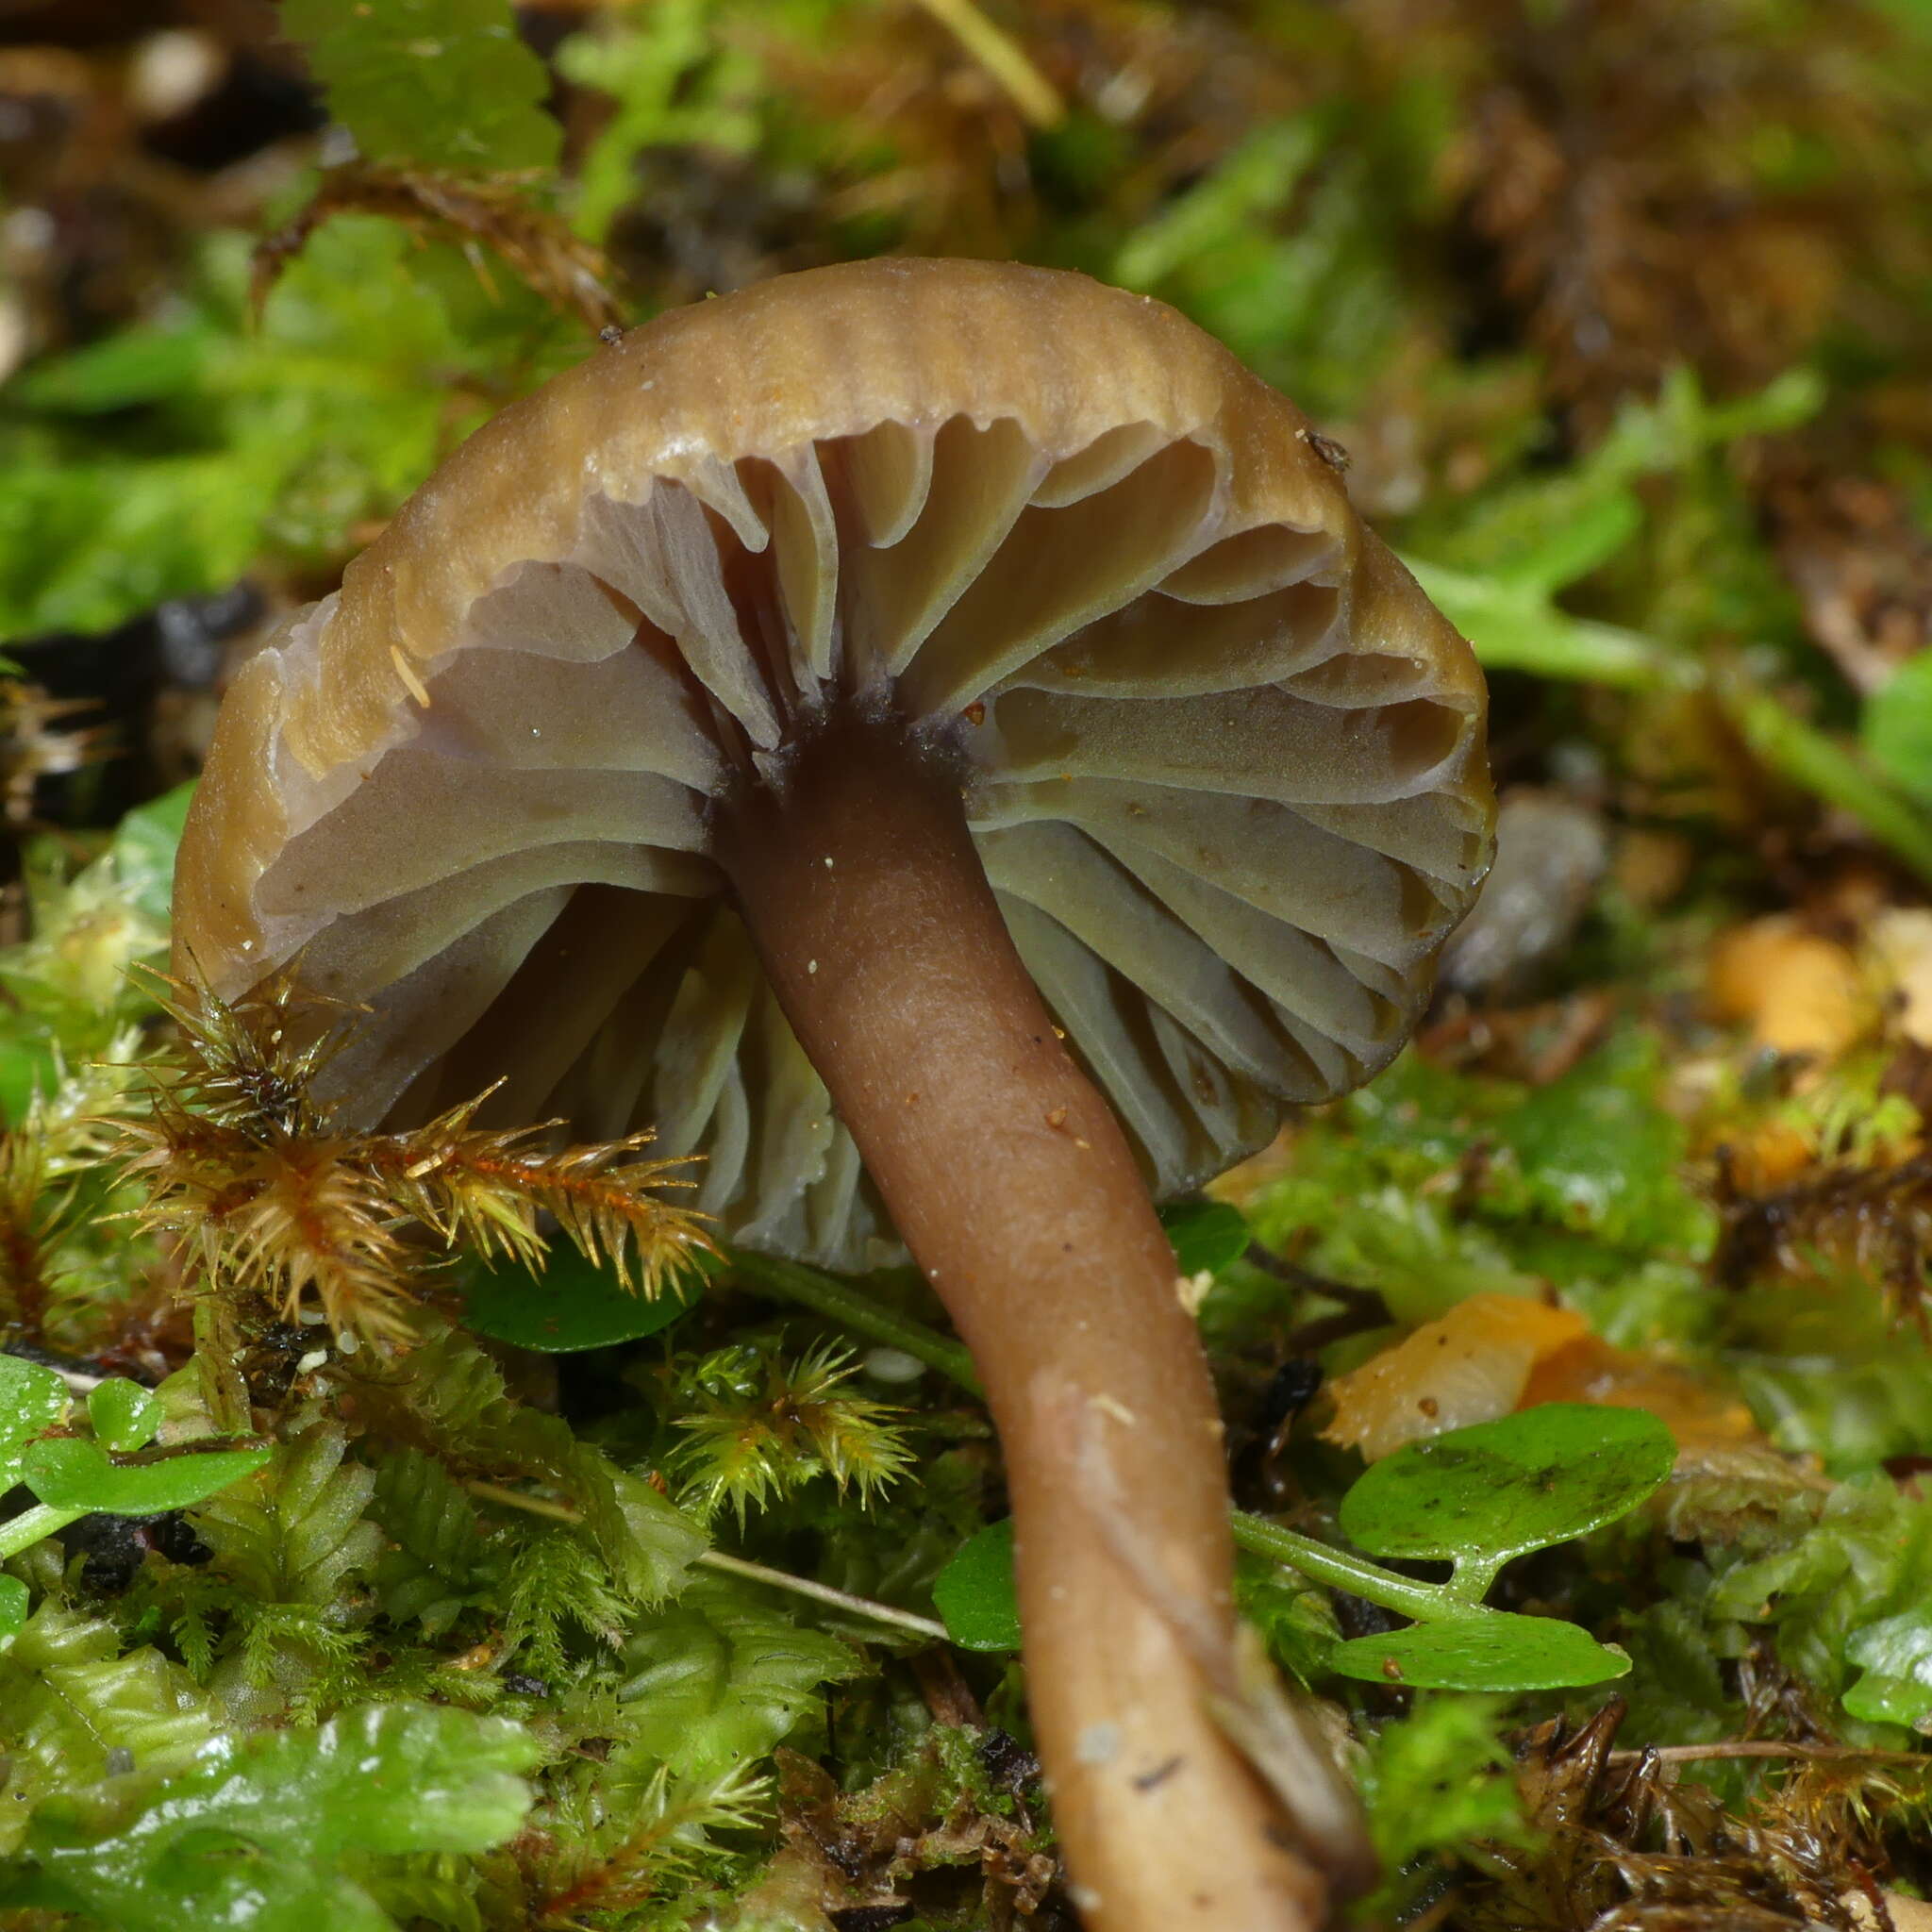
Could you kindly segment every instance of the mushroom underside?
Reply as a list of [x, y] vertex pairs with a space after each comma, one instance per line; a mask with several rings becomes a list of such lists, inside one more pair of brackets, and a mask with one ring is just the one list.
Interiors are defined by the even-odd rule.
[[[413, 1122], [501, 1078], [484, 1119], [558, 1117], [597, 1139], [653, 1126], [663, 1153], [703, 1155], [700, 1202], [743, 1241], [856, 1270], [897, 1257], [897, 1239], [846, 1131], [775, 1003], [711, 854], [719, 801], [750, 785], [783, 796], [794, 742], [831, 714], [896, 712], [963, 786], [968, 824], [1013, 944], [1159, 1194], [1184, 1190], [1267, 1141], [1284, 1106], [1354, 1086], [1389, 1058], [1411, 1024], [1425, 961], [1461, 908], [1481, 861], [1482, 812], [1463, 791], [1474, 736], [1468, 693], [1444, 688], [1374, 539], [1241, 517], [1216, 441], [1130, 423], [1068, 453], [1040, 449], [1015, 419], [899, 424], [584, 497], [567, 555], [498, 560], [447, 648], [412, 666], [428, 702], [399, 704], [390, 742], [351, 771], [302, 772], [280, 745], [293, 833], [255, 886], [267, 965], [301, 953], [305, 983], [374, 1010], [326, 1077], [348, 1120]], [[278, 673], [291, 690], [317, 675], [330, 606], [291, 630]]]

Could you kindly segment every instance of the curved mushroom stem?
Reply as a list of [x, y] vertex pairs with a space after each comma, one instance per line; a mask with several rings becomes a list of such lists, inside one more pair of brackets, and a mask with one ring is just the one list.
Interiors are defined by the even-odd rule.
[[[1330, 1886], [1317, 1864], [1351, 1864], [1352, 1847], [1320, 1842], [1334, 1822], [1292, 1818], [1209, 1711], [1241, 1704], [1221, 1422], [1193, 1324], [1178, 1299], [1174, 1259], [1116, 1119], [1067, 1051], [1012, 944], [967, 830], [957, 781], [900, 726], [844, 715], [805, 742], [775, 791], [749, 789], [720, 820], [717, 848], [783, 1009], [834, 1099], [908, 1245], [951, 1313], [982, 1374], [1004, 1448], [1016, 1525], [1019, 1590], [1032, 1713], [1077, 1903], [1092, 1932], [1305, 1932], [1326, 1919]], [[1333, 1768], [1303, 1765], [1312, 1783]]]

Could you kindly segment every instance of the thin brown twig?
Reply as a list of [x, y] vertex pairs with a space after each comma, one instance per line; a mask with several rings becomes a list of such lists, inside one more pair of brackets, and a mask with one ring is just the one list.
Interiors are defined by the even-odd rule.
[[[944, 1643], [952, 1641], [944, 1624], [723, 1552], [708, 1548], [695, 1558], [696, 1564], [794, 1593], [858, 1617]], [[463, 1487], [480, 1498], [569, 1524], [581, 1523], [583, 1513], [571, 1506], [532, 1495], [486, 1480], [471, 1480]]]
[[1257, 1242], [1251, 1242], [1243, 1257], [1253, 1266], [1301, 1291], [1341, 1304], [1339, 1312], [1303, 1324], [1283, 1340], [1283, 1346], [1290, 1355], [1311, 1355], [1340, 1340], [1393, 1323], [1394, 1317], [1380, 1291], [1356, 1287], [1311, 1272], [1267, 1250]]
[[358, 161], [327, 170], [310, 202], [283, 229], [261, 242], [256, 250], [251, 298], [258, 315], [283, 270], [303, 249], [313, 231], [339, 212], [383, 214], [421, 236], [451, 231], [463, 239], [464, 254], [488, 292], [495, 293], [481, 249], [493, 251], [523, 282], [555, 308], [575, 314], [591, 333], [624, 325], [627, 318], [608, 284], [608, 265], [601, 252], [573, 234], [562, 221], [525, 194], [539, 176], [517, 174], [472, 180]]
[[1699, 1744], [1614, 1750], [1607, 1755], [1607, 1763], [1624, 1765], [1646, 1761], [1657, 1765], [1723, 1759], [1802, 1759], [1823, 1761], [1915, 1762], [1932, 1764], [1932, 1757], [1919, 1752], [1869, 1750], [1852, 1746], [1807, 1743], [1774, 1740], [1745, 1740]]
[[1062, 120], [1066, 109], [1058, 91], [1034, 64], [1018, 42], [986, 17], [971, 0], [919, 0], [919, 4], [958, 40], [964, 50], [1000, 85], [1029, 122], [1041, 128], [1052, 128]]

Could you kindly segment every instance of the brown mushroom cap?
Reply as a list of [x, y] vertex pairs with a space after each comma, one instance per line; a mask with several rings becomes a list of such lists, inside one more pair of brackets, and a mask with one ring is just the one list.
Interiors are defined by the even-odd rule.
[[1466, 908], [1487, 860], [1492, 808], [1482, 755], [1482, 685], [1469, 650], [1352, 509], [1299, 411], [1171, 308], [1069, 274], [1006, 264], [890, 259], [801, 273], [658, 318], [499, 415], [439, 469], [327, 599], [291, 619], [230, 693], [182, 846], [176, 887], [177, 964], [230, 997], [299, 954], [304, 983], [375, 1013], [328, 1073], [348, 1122], [416, 1120], [506, 1075], [486, 1120], [563, 1115], [590, 1137], [656, 1126], [663, 1152], [704, 1154], [701, 1201], [738, 1241], [850, 1269], [891, 1258], [896, 1240], [821, 1082], [791, 1036], [708, 853], [712, 801], [755, 775], [782, 790], [789, 746], [834, 691], [896, 708], [958, 764], [972, 833], [1021, 958], [1125, 1127], [1158, 1194], [1189, 1188], [1267, 1141], [1286, 1104], [1322, 1099], [1373, 1075], [1407, 1036], [1438, 946]]

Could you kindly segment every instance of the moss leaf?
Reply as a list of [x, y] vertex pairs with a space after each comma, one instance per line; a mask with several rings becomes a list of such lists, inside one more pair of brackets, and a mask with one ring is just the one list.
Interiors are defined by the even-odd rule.
[[508, 0], [386, 0], [375, 8], [349, 0], [284, 0], [283, 30], [305, 44], [312, 67], [326, 88], [331, 112], [351, 130], [365, 158], [460, 173], [542, 169], [556, 164], [562, 130], [541, 108], [550, 84], [541, 61], [520, 41]]
[[669, 1767], [673, 1777], [713, 1778], [768, 1753], [820, 1699], [820, 1686], [853, 1675], [858, 1660], [845, 1644], [825, 1634], [799, 1626], [751, 1590], [708, 1576], [694, 1580], [676, 1602], [648, 1620], [625, 1644], [619, 1697], [625, 1708], [632, 1749]]
[[345, 1855], [481, 1851], [516, 1832], [531, 1799], [522, 1776], [541, 1756], [541, 1747], [515, 1724], [449, 1709], [400, 1703], [351, 1712], [311, 1732], [273, 1733], [241, 1744], [226, 1737], [208, 1748], [192, 1772], [173, 1781], [68, 1798], [42, 1807], [29, 1833], [21, 1868], [2, 1898], [76, 1910], [131, 1932], [174, 1932], [183, 1924], [248, 1924], [258, 1932], [308, 1932], [318, 1924], [351, 1932], [380, 1932], [394, 1923], [337, 1863]]

